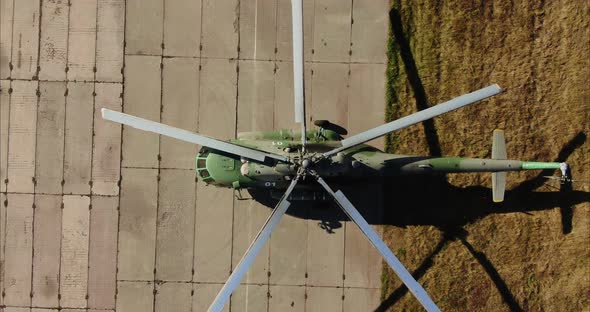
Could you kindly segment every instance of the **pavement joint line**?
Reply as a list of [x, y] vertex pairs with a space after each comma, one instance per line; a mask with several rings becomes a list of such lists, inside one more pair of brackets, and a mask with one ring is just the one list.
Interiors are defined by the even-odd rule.
[[[258, 283], [244, 282], [239, 285], [258, 286], [263, 286], [265, 285], [281, 287], [299, 287], [322, 288], [331, 288], [358, 289], [364, 289], [375, 290], [382, 289], [379, 287], [372, 287], [350, 286], [319, 285], [309, 284], [293, 284], [271, 283]], [[138, 283], [153, 284], [151, 283], [160, 284], [183, 284], [206, 285], [224, 285], [224, 282], [211, 282], [201, 281], [197, 282], [191, 281], [161, 280], [157, 280], [153, 281], [149, 280], [117, 280], [118, 283]]]
[[[5, 287], [4, 289], [5, 281], [4, 277], [5, 275], [4, 269], [6, 256], [6, 248], [7, 226], [8, 206], [6, 206], [4, 210], [5, 215], [3, 220], [4, 222], [0, 239], [2, 239], [4, 242], [2, 246], [3, 250], [1, 252], [3, 264], [1, 273], [3, 277], [0, 282], [0, 296], [2, 300], [2, 303], [4, 303], [5, 297]], [[5, 183], [5, 200], [8, 201], [7, 193], [8, 189], [8, 180], [9, 176], [8, 175], [8, 158], [10, 150], [10, 121], [12, 98], [12, 92], [9, 91], [12, 90], [12, 81], [9, 81], [8, 103], [9, 103], [7, 112], [8, 114], [8, 120], [7, 133], [8, 131], [6, 146], [6, 173], [6, 181], [0, 181], [0, 183]], [[13, 3], [13, 18], [14, 16], [14, 1]], [[12, 70], [12, 66], [10, 66], [10, 70]], [[0, 203], [2, 206], [5, 203]]]
[[[94, 185], [93, 181], [94, 177], [94, 161], [95, 155], [94, 151], [95, 139], [96, 94], [97, 88], [96, 90], [97, 62], [98, 41], [99, 23], [98, 24], [99, 16], [99, 0], [96, 0], [95, 24], [94, 39], [94, 54], [93, 77], [93, 87], [91, 123], [92, 131], [90, 149], [90, 163], [89, 188], [91, 195]], [[89, 291], [90, 287], [90, 274], [91, 270], [90, 263], [90, 249], [92, 242], [92, 212], [89, 210], [88, 217], [88, 237], [87, 241], [88, 245], [87, 249], [86, 282], [86, 294], [85, 298], [87, 308], [89, 305], [89, 301], [90, 295]], [[89, 196], [89, 209], [93, 204], [93, 196]]]
[[17, 81], [34, 82], [32, 81], [39, 82], [54, 82], [75, 83], [87, 83], [106, 84], [122, 84], [123, 82], [110, 81], [94, 80], [71, 80], [67, 79], [59, 80], [35, 79], [14, 78], [8, 77], [6, 79], [2, 79], [0, 80], [13, 81]]
[[[121, 213], [122, 177], [123, 165], [122, 167], [123, 153], [123, 125], [118, 129], [120, 130], [119, 151], [119, 174], [117, 202], [117, 224], [115, 260], [115, 270], [114, 293], [114, 297], [113, 304], [116, 310], [119, 295], [118, 294], [118, 290], [119, 286], [118, 282], [119, 266], [119, 256], [120, 244], [119, 246], [120, 239], [119, 235], [120, 231]], [[126, 62], [125, 53], [127, 13], [127, 0], [123, 0], [123, 28], [122, 32], [123, 36], [122, 59], [121, 80], [121, 112], [124, 112], [125, 96], [125, 84], [126, 76], [124, 71]]]
[[44, 195], [65, 196], [86, 196], [91, 197], [89, 196], [106, 197], [118, 197], [119, 195], [104, 194], [82, 193], [55, 193], [33, 192], [20, 192], [9, 191], [5, 192], [0, 192], [0, 194], [4, 194], [6, 195], [10, 194], [31, 195]]
[[[160, 210], [160, 194], [161, 172], [161, 145], [162, 141], [160, 137], [158, 140], [158, 153], [157, 158], [158, 164], [156, 192], [156, 206], [154, 246], [153, 278], [153, 293], [152, 310], [156, 312], [157, 287], [156, 283], [157, 279], [158, 249], [159, 246], [158, 241], [159, 226], [158, 222]], [[160, 85], [159, 118], [158, 122], [162, 121], [163, 108], [164, 68], [163, 70], [164, 61], [163, 54], [164, 56], [165, 29], [166, 0], [162, 0], [162, 27], [161, 44], [160, 46], [161, 50], [159, 72], [160, 70]]]
[[190, 168], [184, 168], [166, 167], [157, 168], [155, 167], [146, 167], [128, 166], [122, 166], [122, 168], [127, 169], [149, 169], [154, 170], [158, 169], [171, 170], [181, 170], [192, 171], [196, 171], [196, 169]]
[[[42, 31], [43, 1], [39, 0], [38, 32], [37, 35], [37, 53], [35, 74], [32, 79], [36, 81], [37, 86], [37, 90], [35, 116], [35, 142], [34, 144], [35, 148], [33, 173], [33, 208], [35, 208], [37, 200], [36, 192], [37, 188], [36, 178], [37, 172], [37, 158], [39, 127], [39, 118], [40, 90], [40, 83], [38, 79], [40, 72], [40, 57], [41, 45]], [[36, 209], [33, 209], [31, 224], [31, 254], [30, 289], [29, 303], [32, 307], [33, 301], [34, 291], [33, 287], [34, 283], [35, 259], [35, 231]]]
[[[238, 0], [236, 5], [237, 29], [237, 59], [235, 63], [236, 69], [236, 80], [235, 103], [234, 112], [235, 116], [234, 133], [234, 138], [237, 138], [238, 128], [237, 126], [239, 118], [238, 114], [239, 110], [239, 85], [240, 69], [239, 71], [240, 62], [239, 64], [241, 51], [240, 46], [241, 41], [240, 22], [240, 15], [241, 13], [239, 0]], [[234, 257], [235, 231], [235, 221], [236, 199], [236, 192], [234, 189], [232, 192], [232, 209], [231, 232], [230, 259], [230, 264], [229, 271], [233, 273], [234, 267], [234, 263], [233, 259]], [[229, 300], [225, 303], [229, 308], [230, 312], [232, 309], [235, 297], [234, 296], [230, 296]], [[248, 271], [253, 267], [251, 265]], [[268, 303], [267, 304], [267, 311], [268, 309]], [[229, 281], [229, 277], [226, 282]], [[238, 261], [237, 265], [241, 260]]]
[[54, 310], [62, 310], [66, 309], [77, 310], [83, 310], [87, 311], [91, 310], [96, 311], [115, 311], [115, 309], [101, 308], [79, 307], [75, 307], [55, 306], [51, 307], [43, 306], [29, 306], [9, 305], [2, 305], [0, 307], [9, 308], [29, 309], [33, 309]]
[[[195, 167], [195, 171], [194, 204], [194, 216], [193, 239], [193, 249], [192, 260], [191, 277], [191, 281], [194, 281], [195, 277], [195, 263], [197, 239], [196, 230], [197, 226], [198, 210], [197, 206], [198, 202], [198, 177]], [[198, 87], [198, 97], [196, 110], [197, 116], [195, 119], [195, 128], [198, 133], [200, 131], [199, 126], [199, 120], [198, 116], [201, 103], [201, 92], [200, 90], [202, 81], [201, 79], [202, 73], [201, 75], [202, 61], [199, 57], [198, 65], [197, 78], [199, 86]], [[201, 7], [199, 11], [200, 17], [199, 23], [200, 23], [199, 29], [201, 30], [199, 33], [199, 50], [198, 54], [200, 58], [202, 52], [203, 32], [203, 12], [204, 10], [201, 2]], [[191, 300], [191, 310], [195, 310], [194, 304], [194, 300]], [[191, 292], [191, 298], [195, 292], [194, 283]]]
[[[194, 59], [217, 60], [240, 61], [248, 61], [271, 62], [287, 63], [291, 63], [294, 61], [287, 59], [265, 59], [243, 58], [237, 58], [202, 56], [174, 56], [170, 55], [150, 54], [139, 54], [129, 53], [124, 56], [132, 56], [161, 57], [164, 59], [172, 59], [176, 58], [185, 59]], [[375, 62], [353, 61], [341, 61], [319, 60], [306, 60], [304, 64], [354, 64], [377, 65], [386, 65], [386, 62]]]

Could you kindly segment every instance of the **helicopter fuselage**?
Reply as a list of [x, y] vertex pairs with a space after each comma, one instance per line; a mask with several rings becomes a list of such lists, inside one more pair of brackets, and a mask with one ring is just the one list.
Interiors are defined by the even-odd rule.
[[[369, 145], [360, 145], [313, 163], [313, 170], [327, 179], [334, 179], [351, 181], [382, 177], [392, 177], [410, 174], [424, 174], [474, 172], [492, 172], [549, 169], [559, 169], [559, 163], [549, 162], [529, 162], [517, 160], [509, 160], [470, 158], [414, 156], [385, 153]], [[300, 161], [303, 156], [299, 140], [300, 132], [289, 130], [279, 130], [277, 131], [240, 133], [232, 143], [273, 153], [288, 156], [294, 163], [287, 163], [276, 161], [264, 163], [245, 159], [229, 154], [205, 147], [200, 150], [196, 160], [196, 169], [200, 178], [208, 184], [236, 189], [265, 188], [273, 190], [285, 189], [297, 173]], [[305, 155], [313, 157], [340, 146], [341, 137], [334, 131], [323, 129], [307, 131], [307, 143]], [[300, 183], [299, 188], [307, 188], [307, 183]]]

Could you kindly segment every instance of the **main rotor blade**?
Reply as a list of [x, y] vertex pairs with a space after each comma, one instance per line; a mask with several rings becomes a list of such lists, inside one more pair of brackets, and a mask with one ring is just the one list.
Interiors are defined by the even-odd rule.
[[197, 134], [188, 131], [138, 117], [119, 112], [113, 111], [102, 107], [102, 118], [108, 120], [126, 125], [138, 129], [163, 135], [187, 142], [201, 145], [232, 154], [259, 161], [264, 162], [267, 157], [286, 162], [289, 162], [288, 158], [284, 156], [265, 152], [249, 148]]
[[358, 211], [339, 189], [335, 194], [332, 190], [321, 177], [317, 176], [317, 180], [336, 201], [353, 222], [357, 225], [362, 232], [379, 252], [402, 281], [427, 311], [435, 311], [440, 312], [439, 308], [435, 304], [422, 287], [412, 276], [398, 259], [391, 251], [375, 231], [360, 214]]
[[323, 154], [324, 158], [354, 146], [362, 144], [389, 133], [412, 125], [457, 109], [495, 95], [501, 93], [502, 89], [496, 84], [484, 88], [461, 96], [451, 100], [431, 107], [388, 123], [350, 137], [341, 141], [342, 147], [330, 151]]
[[217, 312], [221, 311], [231, 295], [242, 279], [252, 264], [258, 254], [269, 238], [272, 232], [290, 205], [290, 203], [287, 199], [294, 188], [298, 181], [298, 177], [293, 179], [285, 193], [257, 235], [255, 239], [249, 247], [223, 287], [218, 294], [208, 310], [208, 312]]
[[292, 8], [292, 37], [293, 41], [292, 45], [293, 49], [294, 100], [295, 114], [295, 122], [301, 123], [301, 137], [303, 148], [305, 148], [306, 142], [306, 124], [304, 98], [304, 77], [303, 70], [304, 66], [303, 53], [304, 48], [303, 43], [303, 27], [302, 4], [302, 0], [291, 0]]

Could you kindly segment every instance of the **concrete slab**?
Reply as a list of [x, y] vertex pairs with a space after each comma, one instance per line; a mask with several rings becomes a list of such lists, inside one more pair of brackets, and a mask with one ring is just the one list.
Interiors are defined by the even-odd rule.
[[[235, 268], [267, 219], [271, 212], [269, 208], [264, 206], [253, 200], [240, 200], [234, 199], [233, 230], [232, 261], [232, 268]], [[241, 283], [256, 284], [268, 284], [269, 245], [267, 242], [256, 258], [254, 262], [243, 279]]]
[[352, 16], [355, 22], [352, 24], [351, 43], [351, 62], [380, 63], [387, 63], [386, 48], [388, 40], [390, 1], [386, 0], [379, 0], [377, 1], [353, 1]]
[[62, 206], [62, 195], [35, 195], [34, 224], [34, 251], [32, 279], [32, 306], [43, 307], [57, 307], [59, 302], [58, 296], [59, 286], [61, 233], [62, 215], [61, 204]]
[[119, 221], [118, 264], [117, 280], [154, 280], [154, 266], [156, 231], [157, 199], [157, 181], [158, 171], [154, 169], [130, 169], [122, 169], [122, 178]]
[[0, 192], [6, 192], [7, 166], [8, 168], [8, 133], [10, 117], [10, 113], [9, 109], [10, 103], [10, 96], [9, 92], [10, 86], [10, 80], [0, 80]]
[[306, 294], [307, 294], [306, 307], [306, 312], [313, 312], [318, 311], [325, 312], [336, 311], [340, 312], [343, 308], [343, 288], [323, 287], [307, 287]]
[[164, 1], [165, 8], [164, 9], [164, 55], [169, 56], [175, 56], [196, 57], [200, 56], [201, 26], [201, 1], [182, 0], [180, 1]]
[[229, 189], [216, 188], [212, 186], [206, 186], [202, 181], [197, 184], [197, 194], [195, 231], [194, 264], [195, 274], [193, 280], [197, 282], [218, 283], [224, 283], [230, 275], [232, 255], [232, 230], [233, 202], [233, 191]]
[[275, 59], [275, 52], [277, 33], [276, 21], [277, 5], [277, 1], [273, 0], [262, 0], [264, 1], [246, 2], [240, 2], [239, 6], [239, 30], [240, 36], [239, 40], [240, 50], [240, 59], [271, 60]]
[[[164, 59], [164, 64], [162, 80], [163, 87], [162, 92], [162, 106], [161, 121], [166, 124], [184, 129], [189, 131], [196, 132], [197, 128], [197, 113], [199, 105], [199, 60], [191, 58], [172, 58], [170, 59]], [[194, 169], [197, 146], [193, 144], [166, 137], [161, 137], [160, 150], [161, 157], [160, 168], [171, 168]]]
[[14, 0], [0, 0], [0, 79], [7, 79], [10, 75], [10, 68], [12, 48], [12, 38], [13, 18]]
[[120, 169], [121, 147], [121, 125], [103, 120], [101, 114], [101, 108], [107, 108], [116, 111], [121, 111], [122, 107], [122, 85], [110, 83], [95, 83], [95, 89], [96, 95], [94, 109], [94, 125], [92, 173], [92, 193], [100, 195], [119, 195], [119, 189]]
[[156, 255], [156, 279], [167, 281], [192, 281], [194, 237], [195, 229], [195, 193], [196, 189], [195, 180], [196, 171], [190, 170], [161, 169], [160, 173], [159, 186], [157, 230]]
[[37, 120], [35, 176], [36, 179], [35, 192], [47, 194], [62, 194], [62, 189], [64, 154], [64, 136], [66, 100], [66, 82], [39, 82], [40, 95], [37, 116]]
[[86, 196], [69, 195], [63, 196], [62, 229], [61, 260], [60, 269], [60, 282], [59, 293], [61, 297], [59, 304], [64, 307], [79, 308], [85, 308], [87, 304], [88, 267], [89, 229], [90, 197]]
[[68, 95], [66, 99], [65, 153], [64, 154], [64, 181], [63, 190], [64, 194], [89, 194], [90, 190], [92, 153], [92, 137], [93, 131], [92, 127], [94, 114], [94, 99], [93, 97], [94, 87], [93, 83], [70, 82], [67, 86], [68, 88]]
[[95, 78], [98, 81], [113, 82], [122, 82], [124, 50], [124, 36], [125, 14], [125, 0], [98, 0], [97, 11], [96, 53], [96, 69]]
[[317, 120], [326, 119], [345, 128], [348, 126], [348, 95], [346, 91], [348, 87], [349, 79], [349, 65], [340, 63], [315, 63], [311, 66], [313, 71], [312, 78], [311, 109], [310, 114], [312, 120]]
[[96, 33], [97, 1], [70, 1], [68, 45], [68, 60], [67, 64], [68, 68], [67, 77], [69, 81], [93, 81], [96, 63], [95, 57], [96, 55]]
[[42, 1], [41, 32], [39, 55], [39, 79], [44, 80], [56, 80], [63, 81], [66, 77], [66, 68], [68, 52], [68, 27], [69, 7], [67, 1]]
[[238, 58], [239, 12], [239, 2], [235, 0], [219, 1], [211, 0], [202, 0], [202, 25], [201, 44], [202, 48], [201, 53], [201, 57], [228, 58]]
[[[300, 125], [294, 121], [294, 106], [293, 83], [293, 67], [291, 62], [276, 62], [274, 100], [274, 119], [273, 123], [275, 129], [298, 129]], [[309, 117], [309, 112], [306, 110], [306, 116]], [[308, 87], [306, 86], [306, 92]]]
[[200, 96], [198, 118], [198, 132], [204, 134], [220, 139], [227, 139], [234, 138], [236, 133], [236, 120], [237, 72], [236, 62], [232, 60], [214, 59], [201, 59], [201, 66], [200, 89]]
[[8, 166], [7, 173], [9, 182], [6, 189], [10, 192], [21, 192], [32, 193], [34, 189], [33, 179], [35, 172], [36, 119], [38, 99], [36, 95], [38, 83], [30, 81], [13, 81], [11, 86], [13, 91], [10, 97], [10, 110], [8, 155]]
[[31, 303], [31, 285], [32, 263], [33, 241], [33, 210], [34, 196], [26, 194], [7, 194], [5, 241], [4, 286], [3, 290], [4, 300], [4, 304], [10, 306], [29, 306]]
[[344, 292], [343, 309], [344, 312], [363, 311], [374, 311], [380, 304], [381, 289], [379, 288], [370, 289], [362, 288], [344, 288]]
[[303, 286], [294, 286], [270, 285], [270, 291], [269, 306], [268, 311], [280, 311], [305, 312], [305, 292], [306, 288]]
[[[194, 292], [192, 304], [192, 312], [205, 312], [213, 301], [218, 292], [222, 288], [223, 284], [193, 284], [193, 288]], [[229, 304], [226, 304], [222, 311], [227, 312], [229, 311]]]
[[58, 309], [39, 308], [31, 308], [31, 312], [58, 312]]
[[119, 281], [117, 287], [117, 298], [116, 311], [121, 312], [138, 312], [153, 311], [154, 291], [154, 286], [152, 282], [127, 282]]
[[[352, 221], [344, 221], [345, 237], [344, 274], [344, 287], [369, 288], [381, 288], [382, 257]], [[363, 185], [353, 185], [342, 188], [342, 191], [365, 219], [371, 222], [382, 219], [382, 204], [383, 196], [380, 182], [376, 181], [363, 184]], [[373, 227], [377, 233], [382, 233], [381, 226], [376, 225]]]
[[[276, 59], [284, 61], [292, 61], [292, 17], [291, 4], [290, 0], [278, 0], [277, 5], [277, 41], [276, 45], [277, 47]], [[315, 0], [303, 0], [303, 22], [304, 44], [304, 59], [308, 61], [312, 60], [313, 56], [314, 21], [315, 9]]]
[[268, 303], [268, 285], [245, 285], [241, 284], [243, 285], [238, 286], [232, 295], [230, 302], [230, 308], [232, 312], [249, 311], [267, 311]]
[[12, 41], [12, 58], [11, 63], [13, 67], [12, 69], [11, 76], [14, 79], [31, 79], [37, 75], [39, 35], [40, 5], [40, 0], [32, 0], [30, 1], [14, 1], [13, 16]]
[[[161, 68], [160, 70], [161, 57], [145, 56], [126, 56], [124, 96], [124, 112], [130, 114], [160, 122], [161, 76]], [[158, 167], [159, 141], [159, 135], [149, 133], [128, 127], [123, 127], [122, 166], [129, 167], [144, 167], [153, 168]]]
[[163, 0], [126, 0], [125, 38], [126, 45], [125, 54], [158, 55], [162, 55], [163, 29], [163, 11], [164, 9]]
[[[231, 267], [232, 226], [233, 206], [233, 190], [217, 188], [199, 182], [197, 186], [197, 196], [195, 234], [195, 274], [194, 281], [201, 282], [214, 282], [223, 283], [229, 275]], [[202, 59], [200, 85], [200, 102], [198, 118], [199, 124], [199, 133], [222, 139], [235, 138], [236, 112], [236, 62], [230, 60]]]
[[184, 312], [191, 312], [192, 294], [192, 283], [184, 283], [168, 282], [166, 283], [156, 285], [157, 292], [155, 296], [155, 312], [169, 312], [167, 311]]
[[[299, 129], [300, 125], [294, 121], [294, 104], [292, 63], [288, 62], [276, 62], [275, 85], [274, 129]], [[306, 63], [304, 79], [305, 89], [305, 103], [306, 115], [309, 127], [308, 128], [312, 127], [310, 122], [312, 110], [311, 111], [312, 87], [312, 67], [310, 63]]]
[[344, 1], [340, 0], [316, 0], [315, 4], [314, 43], [313, 47], [314, 51], [313, 56], [313, 61], [347, 62], [350, 58], [351, 21], [352, 1], [348, 0]]
[[[307, 269], [307, 255], [308, 251], [307, 246], [308, 225], [307, 220], [295, 217], [289, 215], [285, 215], [273, 233], [270, 239], [270, 283], [281, 285], [303, 285], [306, 283]], [[288, 209], [302, 209], [301, 207], [293, 206]]]
[[91, 200], [92, 206], [90, 213], [89, 259], [88, 266], [88, 307], [98, 309], [114, 309], [115, 307], [117, 244], [118, 218], [118, 213], [119, 197], [114, 197], [92, 196]]
[[342, 286], [343, 281], [344, 253], [345, 238], [344, 235], [345, 231], [342, 226], [338, 227], [338, 224], [332, 224], [330, 220], [326, 220], [328, 226], [333, 227], [328, 231], [321, 227], [321, 221], [317, 221], [319, 214], [337, 214], [340, 210], [329, 203], [325, 203], [320, 206], [319, 204], [310, 210], [310, 219], [308, 220], [307, 253], [307, 270], [308, 276], [307, 281], [307, 285], [320, 286]]
[[275, 91], [274, 74], [275, 62], [267, 61], [240, 61], [240, 76], [238, 88], [238, 107], [237, 132], [256, 131], [269, 131], [273, 129], [274, 117], [274, 97]]
[[28, 308], [14, 307], [5, 307], [4, 310], [6, 312], [27, 312], [31, 311], [31, 309], [27, 307]]
[[[383, 95], [385, 92], [385, 76], [386, 64], [350, 64], [350, 85], [348, 91], [348, 126], [349, 134], [356, 134], [367, 130], [385, 123], [385, 99]], [[384, 148], [384, 138], [380, 138], [368, 143], [371, 145], [378, 148]]]

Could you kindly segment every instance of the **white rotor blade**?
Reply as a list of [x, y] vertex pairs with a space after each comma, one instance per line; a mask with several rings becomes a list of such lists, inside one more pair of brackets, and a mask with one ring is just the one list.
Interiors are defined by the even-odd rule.
[[102, 118], [108, 120], [126, 125], [138, 129], [163, 135], [187, 142], [206, 146], [221, 151], [251, 159], [263, 162], [267, 157], [286, 162], [288, 162], [288, 158], [284, 156], [260, 151], [223, 141], [196, 134], [189, 131], [177, 128], [131, 115], [102, 108]]
[[304, 98], [304, 77], [303, 70], [304, 66], [303, 53], [303, 25], [302, 4], [302, 0], [291, 0], [292, 8], [292, 37], [293, 41], [292, 45], [293, 49], [293, 59], [294, 91], [295, 122], [301, 123], [301, 133], [302, 145], [306, 146], [306, 124]]
[[341, 141], [342, 147], [330, 151], [323, 154], [324, 157], [330, 156], [348, 148], [365, 143], [389, 133], [446, 113], [476, 102], [495, 95], [504, 91], [496, 84], [485, 88], [463, 95], [446, 102], [433, 106], [429, 108], [401, 118], [396, 120], [355, 135]]
[[239, 285], [242, 279], [254, 261], [256, 257], [269, 238], [272, 232], [290, 205], [290, 203], [287, 199], [297, 183], [298, 178], [294, 178], [283, 196], [257, 235], [255, 239], [249, 247], [223, 287], [217, 295], [214, 301], [209, 308], [207, 312], [220, 312], [237, 286]]
[[410, 291], [417, 299], [427, 311], [435, 311], [440, 312], [439, 308], [435, 304], [422, 287], [412, 276], [398, 259], [391, 251], [375, 231], [360, 214], [358, 211], [339, 189], [335, 194], [322, 178], [318, 176], [317, 181], [332, 195], [339, 205], [349, 217], [359, 228], [362, 232], [370, 241]]

